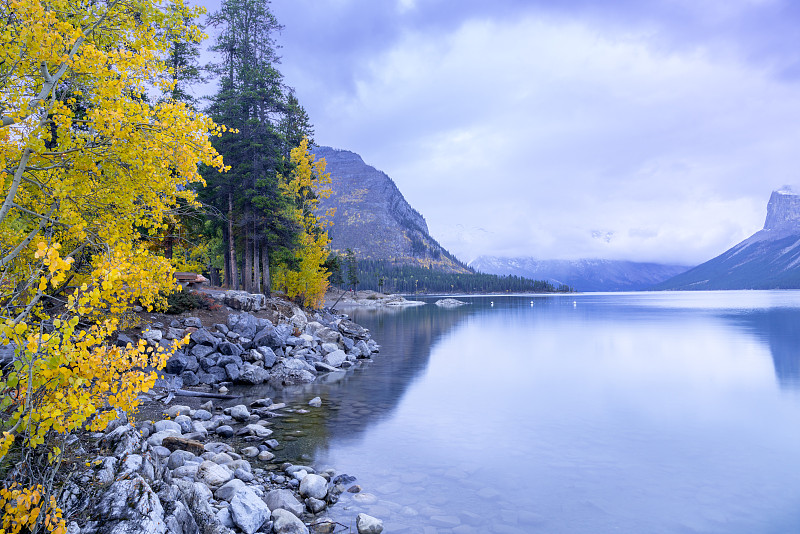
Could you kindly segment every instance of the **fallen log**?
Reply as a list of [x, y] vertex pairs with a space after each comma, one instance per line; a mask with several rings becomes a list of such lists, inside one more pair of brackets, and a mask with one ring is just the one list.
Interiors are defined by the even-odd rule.
[[221, 399], [235, 399], [241, 397], [241, 395], [230, 395], [217, 393], [207, 392], [194, 391], [179, 389], [174, 392], [175, 397], [176, 396], [199, 397]]

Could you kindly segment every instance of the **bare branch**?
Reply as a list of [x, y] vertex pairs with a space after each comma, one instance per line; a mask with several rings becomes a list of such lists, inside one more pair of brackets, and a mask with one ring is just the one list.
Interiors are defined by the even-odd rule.
[[15, 259], [18, 255], [35, 237], [43, 229], [47, 226], [48, 222], [53, 220], [49, 218], [55, 210], [55, 206], [52, 206], [47, 216], [36, 215], [41, 218], [39, 226], [30, 232], [17, 247], [4, 257], [5, 258], [0, 259], [0, 269], [4, 268], [9, 263]]

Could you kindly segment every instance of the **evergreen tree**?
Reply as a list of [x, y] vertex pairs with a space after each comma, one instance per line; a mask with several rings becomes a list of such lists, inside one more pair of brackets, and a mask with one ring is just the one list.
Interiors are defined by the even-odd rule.
[[353, 291], [356, 291], [359, 283], [358, 270], [358, 266], [355, 254], [353, 250], [347, 247], [345, 255], [345, 261], [347, 268], [347, 281]]
[[232, 129], [216, 140], [215, 147], [225, 157], [230, 169], [225, 175], [210, 175], [204, 199], [225, 214], [225, 283], [230, 287], [269, 293], [270, 284], [270, 250], [276, 247], [289, 247], [301, 228], [288, 212], [288, 200], [280, 193], [278, 174], [282, 167], [284, 142], [277, 128], [285, 114], [286, 107], [281, 74], [275, 66], [278, 61], [274, 35], [281, 27], [270, 10], [267, 0], [224, 0], [220, 10], [209, 17], [209, 25], [220, 31], [212, 50], [222, 54], [223, 61], [209, 67], [220, 79], [220, 89], [212, 99], [209, 112], [216, 120]]

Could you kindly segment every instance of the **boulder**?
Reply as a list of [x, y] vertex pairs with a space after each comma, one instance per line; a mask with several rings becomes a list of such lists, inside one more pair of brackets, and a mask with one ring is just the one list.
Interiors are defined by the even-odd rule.
[[282, 364], [278, 364], [269, 373], [269, 383], [275, 387], [297, 385], [310, 383], [315, 380], [315, 376], [307, 370], [303, 369], [301, 370], [289, 369]]
[[381, 520], [363, 513], [359, 513], [356, 518], [356, 525], [359, 534], [380, 534], [383, 530], [383, 524]]
[[342, 337], [340, 333], [326, 327], [322, 327], [315, 332], [315, 334], [319, 340], [323, 343], [334, 343], [338, 344]]
[[195, 420], [202, 421], [206, 421], [212, 419], [212, 414], [208, 410], [202, 409], [196, 409], [192, 416]]
[[309, 401], [308, 405], [314, 407], [321, 407], [322, 405], [322, 401], [320, 397], [316, 397]]
[[237, 405], [230, 408], [230, 416], [239, 421], [244, 421], [249, 419], [250, 415], [249, 411], [245, 405]]
[[270, 377], [269, 372], [262, 368], [249, 363], [244, 363], [241, 368], [237, 382], [256, 385], [266, 382]]
[[229, 509], [234, 523], [246, 534], [253, 534], [270, 518], [271, 512], [266, 503], [256, 495], [254, 491], [245, 486], [237, 492], [232, 499]]
[[237, 492], [246, 487], [245, 483], [238, 479], [234, 478], [220, 487], [214, 493], [214, 495], [218, 500], [231, 501]]
[[198, 532], [198, 527], [191, 513], [181, 500], [174, 500], [174, 508], [170, 514], [165, 518], [168, 533], [173, 534], [194, 534]]
[[328, 373], [337, 371], [341, 372], [341, 370], [335, 367], [329, 365], [322, 362], [315, 362], [314, 365], [316, 371], [322, 373]]
[[307, 474], [301, 481], [299, 489], [300, 494], [305, 497], [312, 497], [318, 499], [324, 499], [327, 494], [327, 481], [324, 477], [314, 474]]
[[339, 332], [341, 332], [344, 336], [352, 338], [365, 340], [369, 338], [369, 331], [365, 328], [347, 319], [342, 319], [338, 326]]
[[233, 363], [229, 363], [224, 366], [225, 371], [228, 379], [235, 382], [239, 379], [241, 372], [240, 367]]
[[160, 444], [171, 451], [186, 451], [194, 455], [198, 456], [205, 452], [203, 444], [198, 441], [184, 438], [180, 436], [171, 435], [163, 438]]
[[147, 443], [152, 446], [163, 446], [163, 439], [172, 436], [180, 436], [180, 431], [168, 430], [163, 431], [154, 433], [154, 434], [147, 438]]
[[127, 534], [166, 534], [166, 525], [164, 521], [164, 511], [158, 496], [141, 476], [135, 475], [131, 478], [117, 481], [113, 483], [100, 500], [96, 502], [91, 511], [92, 515], [97, 518], [100, 524], [99, 533], [110, 533], [123, 532]]
[[272, 510], [271, 517], [273, 524], [273, 532], [276, 534], [310, 534], [308, 529], [299, 518], [289, 511], [281, 509]]
[[323, 354], [326, 355], [332, 352], [339, 350], [339, 345], [336, 343], [323, 343], [320, 348]]
[[197, 317], [188, 317], [183, 320], [183, 325], [186, 327], [192, 327], [197, 328], [199, 329], [203, 327], [201, 320]]
[[232, 427], [228, 425], [222, 425], [217, 427], [215, 431], [217, 435], [223, 438], [229, 438], [234, 435], [234, 431]]
[[210, 487], [215, 488], [221, 486], [233, 478], [233, 473], [225, 467], [210, 461], [204, 461], [200, 466], [195, 477], [197, 481], [205, 484]]
[[170, 430], [180, 435], [182, 431], [180, 424], [172, 420], [161, 420], [154, 423], [154, 427], [156, 432], [161, 432]]
[[217, 351], [224, 355], [230, 356], [234, 356], [239, 357], [243, 351], [242, 347], [237, 344], [225, 341], [218, 344]]
[[253, 339], [252, 338], [259, 329], [258, 319], [248, 313], [241, 313], [239, 314], [229, 314], [227, 321], [228, 328], [241, 336]]
[[149, 329], [144, 331], [141, 335], [142, 339], [149, 341], [156, 342], [161, 341], [163, 336], [163, 331], [156, 329]]
[[265, 438], [270, 436], [273, 432], [272, 430], [258, 424], [248, 424], [244, 429], [251, 435], [256, 436], [260, 438]]
[[328, 354], [323, 358], [323, 362], [333, 367], [339, 367], [346, 359], [346, 355], [344, 351], [340, 350], [336, 350]]
[[221, 355], [216, 361], [216, 366], [224, 367], [229, 364], [233, 364], [239, 367], [243, 365], [243, 361], [241, 357], [237, 355]]
[[266, 503], [270, 509], [274, 511], [279, 509], [286, 510], [298, 517], [302, 517], [303, 509], [303, 504], [297, 499], [292, 491], [285, 489], [271, 490], [266, 494], [265, 499]]
[[174, 470], [180, 467], [184, 466], [187, 460], [196, 458], [196, 455], [194, 453], [184, 450], [178, 449], [173, 451], [170, 455], [167, 464], [167, 466], [170, 470]]
[[181, 373], [180, 377], [183, 382], [184, 386], [197, 386], [200, 382], [199, 378], [195, 372], [187, 370]]
[[367, 358], [371, 357], [371, 351], [364, 340], [360, 340], [354, 345], [353, 351], [358, 357]]
[[181, 374], [186, 368], [188, 364], [188, 357], [183, 351], [178, 351], [169, 358], [165, 367], [165, 372], [172, 374], [177, 375]]
[[120, 458], [124, 456], [135, 452], [141, 450], [141, 434], [136, 428], [130, 425], [123, 425], [104, 435], [99, 444], [101, 448], [107, 449], [112, 451], [113, 456]]
[[316, 514], [320, 512], [325, 509], [326, 505], [325, 501], [309, 497], [305, 501], [306, 506], [310, 512]]
[[257, 351], [261, 354], [263, 363], [265, 368], [271, 368], [277, 362], [277, 357], [273, 350], [270, 347], [264, 346], [262, 347], [258, 347]]
[[205, 345], [211, 347], [216, 348], [220, 341], [207, 330], [203, 328], [204, 329], [199, 329], [192, 333], [190, 337], [191, 341], [197, 344]]
[[182, 405], [172, 405], [164, 411], [164, 415], [169, 418], [173, 419], [180, 415], [189, 415], [192, 409], [188, 406]]
[[198, 344], [193, 347], [190, 354], [194, 356], [198, 359], [204, 358], [215, 351], [215, 346]]

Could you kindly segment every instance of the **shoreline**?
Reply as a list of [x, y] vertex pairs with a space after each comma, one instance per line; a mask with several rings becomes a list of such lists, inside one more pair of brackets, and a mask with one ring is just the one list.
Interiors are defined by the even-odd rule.
[[[122, 416], [103, 432], [87, 435], [91, 439], [78, 449], [80, 459], [64, 488], [63, 506], [71, 534], [104, 534], [118, 531], [166, 534], [224, 534], [266, 532], [305, 534], [312, 532], [335, 532], [338, 525], [362, 533], [380, 533], [383, 529], [381, 520], [353, 510], [351, 524], [345, 526], [326, 517], [325, 510], [337, 503], [342, 492], [360, 493], [356, 477], [330, 469], [319, 471], [315, 466], [278, 462], [282, 445], [273, 436], [272, 424], [282, 418], [303, 417], [322, 405], [319, 396], [304, 406], [288, 406], [263, 397], [244, 405], [229, 397], [222, 400], [181, 396], [186, 392], [204, 395], [210, 391], [226, 394], [237, 384], [237, 390], [267, 384], [277, 390], [314, 381], [319, 376], [343, 374], [371, 361], [371, 356], [380, 350], [367, 330], [343, 316], [324, 311], [305, 311], [281, 299], [226, 291], [213, 297], [250, 311], [230, 307], [200, 319], [188, 312], [176, 317], [167, 325], [157, 320], [139, 334], [152, 346], [171, 344], [171, 340], [189, 334], [191, 342], [170, 358], [157, 388], [143, 394], [135, 423]], [[260, 314], [264, 310], [277, 312], [275, 323]], [[223, 315], [228, 314], [223, 323], [204, 324]], [[118, 342], [133, 340], [126, 334], [120, 334]]]

